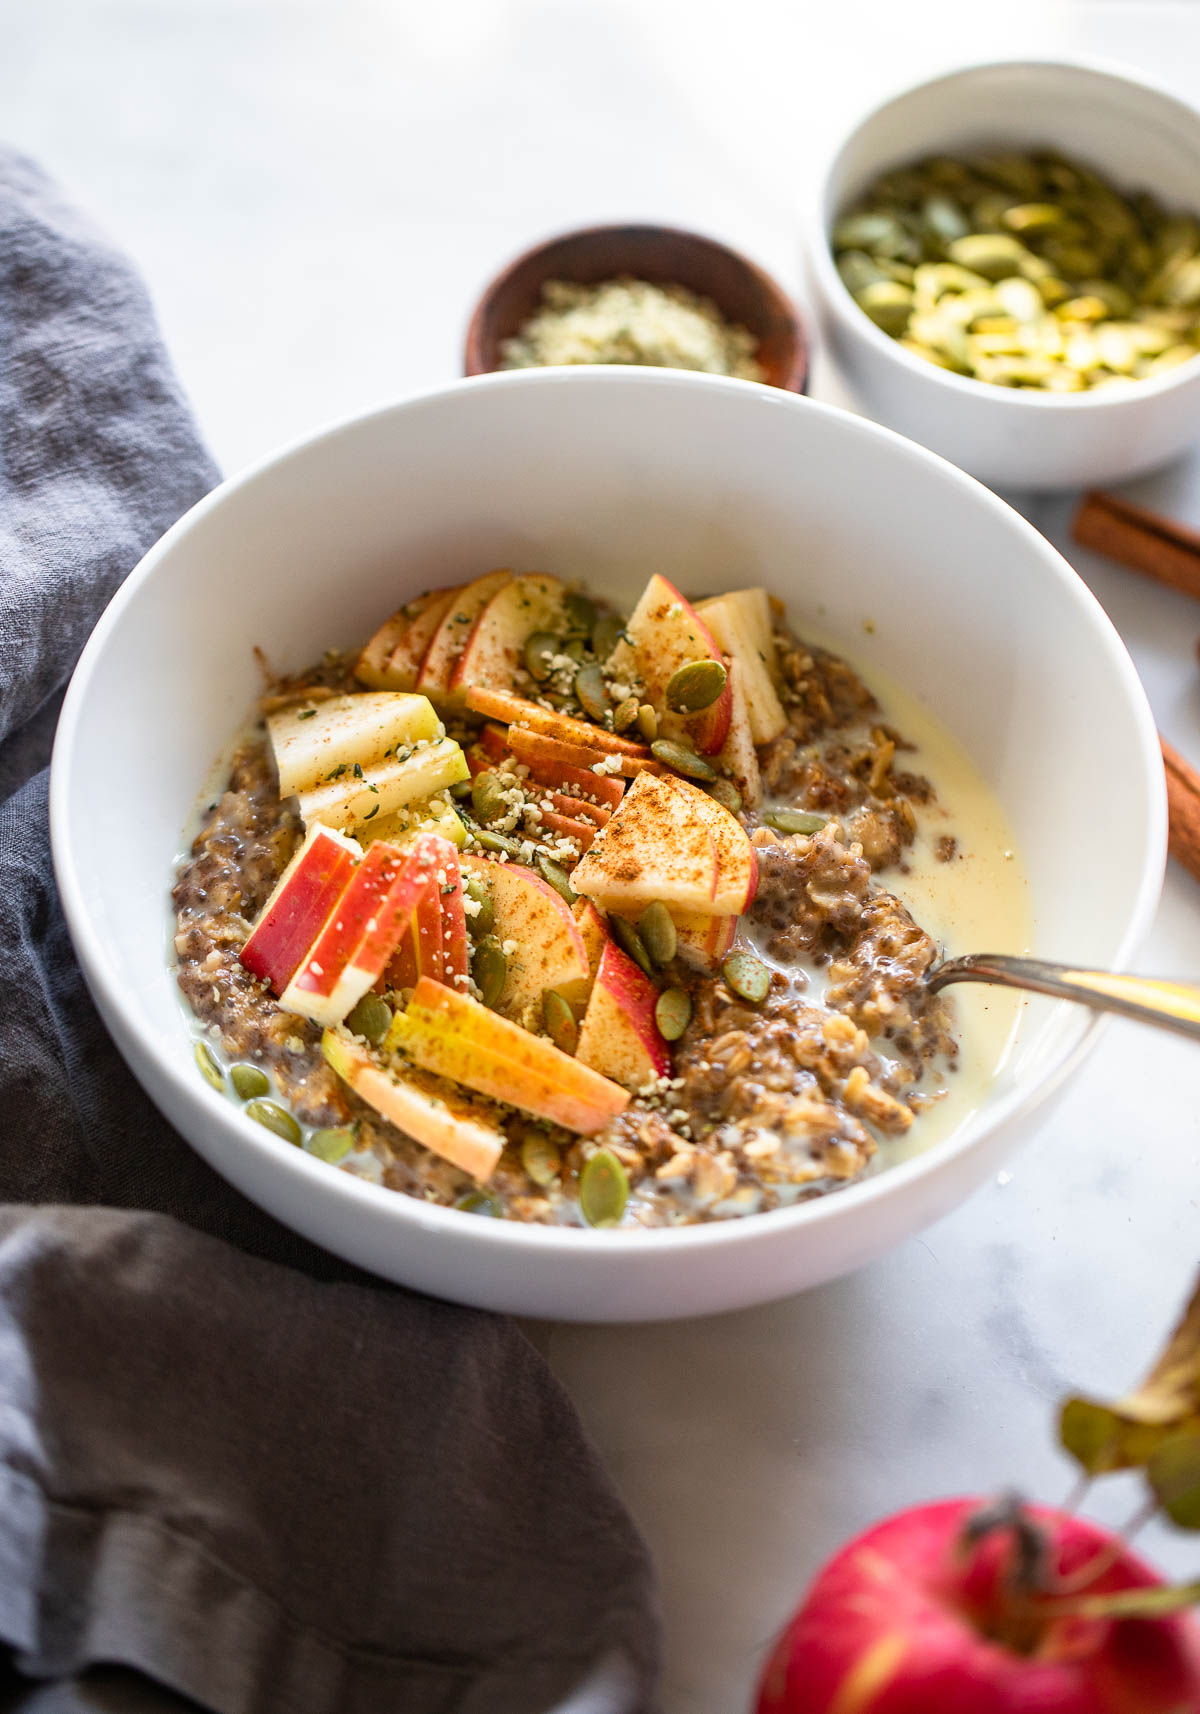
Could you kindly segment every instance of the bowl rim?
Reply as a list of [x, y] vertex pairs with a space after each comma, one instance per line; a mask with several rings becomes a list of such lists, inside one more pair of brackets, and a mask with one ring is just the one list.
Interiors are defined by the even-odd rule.
[[847, 150], [874, 119], [913, 95], [998, 70], [1034, 69], [1098, 80], [1134, 89], [1176, 110], [1195, 126], [1200, 153], [1200, 108], [1156, 80], [1112, 61], [1086, 56], [1070, 59], [1024, 55], [1011, 59], [972, 60], [914, 80], [861, 111], [821, 160], [815, 202], [806, 216], [808, 254], [829, 309], [880, 353], [911, 374], [975, 400], [989, 399], [1000, 408], [1037, 410], [1044, 412], [1116, 411], [1176, 390], [1200, 379], [1197, 356], [1158, 376], [1142, 378], [1131, 387], [1060, 393], [1031, 388], [1006, 388], [953, 372], [913, 354], [884, 332], [859, 308], [837, 269], [826, 224], [830, 182]]
[[[554, 233], [528, 246], [497, 271], [482, 289], [471, 313], [464, 342], [463, 374], [466, 378], [509, 372], [483, 366], [482, 353], [485, 317], [493, 300], [517, 273], [563, 243], [610, 234], [641, 233], [663, 234], [723, 254], [750, 277], [778, 314], [789, 322], [794, 336], [794, 351], [785, 382], [758, 382], [781, 391], [803, 393], [811, 370], [811, 343], [803, 316], [794, 300], [768, 272], [740, 250], [711, 235], [665, 223], [637, 220], [620, 222], [604, 222]], [[573, 365], [560, 367], [589, 367], [593, 365]]]
[[[374, 423], [478, 391], [617, 387], [741, 393], [759, 408], [810, 412], [891, 447], [893, 455], [916, 466], [935, 466], [944, 481], [971, 490], [977, 504], [1012, 527], [1078, 606], [1081, 623], [1093, 625], [1137, 729], [1144, 773], [1161, 778], [1161, 756], [1155, 722], [1132, 660], [1106, 611], [1067, 561], [1034, 526], [981, 483], [947, 460], [881, 425], [829, 404], [750, 381], [647, 367], [576, 366], [499, 372], [456, 380], [343, 417], [276, 450], [210, 491], [154, 543], [115, 594], [88, 639], [67, 690], [54, 743], [49, 791], [51, 849], [56, 879], [73, 946], [97, 1004], [118, 1041], [131, 1038], [184, 1110], [205, 1114], [228, 1148], [249, 1149], [284, 1176], [320, 1174], [324, 1193], [350, 1211], [359, 1208], [446, 1238], [506, 1249], [588, 1257], [713, 1249], [755, 1243], [764, 1233], [859, 1219], [858, 1211], [950, 1168], [956, 1160], [1047, 1101], [1093, 1047], [1104, 1019], [1094, 1016], [1057, 1050], [1032, 1087], [1015, 1089], [949, 1135], [912, 1157], [829, 1195], [783, 1208], [698, 1225], [611, 1231], [483, 1219], [460, 1210], [427, 1203], [340, 1171], [273, 1136], [193, 1073], [183, 1059], [143, 1029], [134, 1007], [105, 963], [98, 932], [92, 923], [69, 830], [73, 748], [89, 706], [89, 688], [109, 642], [129, 608], [182, 541], [214, 511], [282, 466], [369, 428]], [[1157, 909], [1167, 855], [1166, 783], [1161, 784], [1144, 831], [1143, 860], [1114, 963], [1122, 967], [1140, 944]]]

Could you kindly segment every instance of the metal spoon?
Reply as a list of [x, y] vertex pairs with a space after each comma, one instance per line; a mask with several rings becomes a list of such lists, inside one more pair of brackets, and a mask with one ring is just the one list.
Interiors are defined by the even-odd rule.
[[1200, 1040], [1200, 986], [1162, 979], [1084, 969], [1042, 960], [1005, 955], [977, 954], [950, 960], [933, 968], [927, 979], [931, 992], [955, 982], [969, 981], [1036, 992], [1088, 1005], [1095, 1010], [1113, 1012]]

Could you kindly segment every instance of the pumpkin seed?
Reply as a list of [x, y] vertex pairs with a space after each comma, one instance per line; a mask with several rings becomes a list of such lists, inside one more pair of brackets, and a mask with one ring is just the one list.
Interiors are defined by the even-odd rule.
[[337, 1164], [352, 1150], [356, 1140], [356, 1125], [320, 1129], [309, 1136], [304, 1145], [306, 1151], [329, 1164]]
[[676, 926], [665, 904], [660, 901], [653, 901], [643, 912], [638, 921], [638, 933], [647, 953], [655, 965], [666, 966], [675, 958], [677, 947], [677, 933]]
[[587, 652], [587, 644], [584, 638], [574, 636], [565, 640], [561, 646], [561, 653], [579, 665], [585, 660]]
[[472, 780], [458, 780], [448, 788], [449, 794], [454, 799], [462, 800], [470, 798], [472, 786]]
[[269, 1078], [260, 1067], [240, 1062], [231, 1068], [230, 1078], [237, 1096], [244, 1101], [267, 1094], [271, 1086]]
[[1012, 231], [1018, 233], [1039, 232], [1061, 228], [1067, 220], [1066, 212], [1056, 204], [1044, 202], [1033, 202], [1009, 207], [1003, 215], [1004, 224]]
[[489, 890], [479, 878], [473, 875], [464, 876], [464, 890], [478, 907], [473, 915], [467, 913], [466, 920], [468, 931], [473, 939], [479, 939], [489, 934], [494, 926], [495, 911]]
[[657, 736], [658, 726], [656, 709], [650, 704], [644, 703], [638, 706], [637, 715], [637, 727], [642, 738], [648, 743], [652, 743]]
[[565, 1053], [573, 1055], [578, 1041], [578, 1025], [574, 1013], [566, 999], [557, 990], [547, 990], [543, 996], [543, 1019], [546, 1031], [554, 1045]]
[[896, 281], [886, 280], [865, 287], [854, 294], [856, 303], [883, 332], [895, 335], [904, 330], [915, 303], [913, 292]]
[[561, 1151], [553, 1141], [542, 1133], [535, 1131], [526, 1136], [521, 1146], [521, 1162], [525, 1171], [535, 1184], [545, 1187], [551, 1184], [559, 1177], [561, 1170]]
[[535, 680], [540, 682], [548, 678], [552, 670], [551, 662], [560, 650], [561, 640], [551, 632], [539, 631], [534, 633], [526, 640], [523, 651], [523, 658], [526, 669]]
[[521, 845], [519, 841], [473, 822], [464, 816], [462, 819], [477, 842], [483, 849], [496, 853], [501, 853], [511, 857], [520, 855]]
[[585, 714], [594, 721], [602, 723], [610, 710], [605, 681], [600, 666], [593, 662], [581, 666], [575, 675], [574, 692]]
[[767, 825], [784, 834], [800, 834], [809, 835], [818, 831], [827, 824], [828, 817], [821, 814], [789, 808], [777, 808], [764, 812], [763, 819]]
[[566, 871], [556, 862], [541, 852], [537, 858], [537, 867], [543, 878], [570, 906], [577, 901], [578, 895], [572, 888]]
[[471, 972], [473, 979], [479, 989], [482, 1003], [489, 1008], [495, 1009], [503, 992], [508, 977], [508, 959], [498, 939], [491, 934], [481, 938], [475, 946]]
[[619, 946], [647, 976], [653, 976], [653, 965], [645, 945], [636, 927], [626, 919], [613, 915], [609, 917], [609, 927], [613, 938]]
[[698, 713], [712, 706], [724, 691], [727, 680], [727, 670], [722, 662], [709, 658], [688, 662], [673, 673], [666, 687], [665, 696], [668, 708], [678, 713]]
[[651, 751], [654, 758], [688, 779], [710, 784], [718, 778], [715, 769], [695, 751], [678, 742], [668, 739], [657, 739], [651, 743]]
[[741, 791], [729, 780], [719, 777], [707, 788], [708, 795], [735, 816], [742, 809], [743, 801]]
[[580, 1208], [586, 1223], [596, 1229], [617, 1226], [623, 1218], [627, 1203], [629, 1186], [625, 1170], [618, 1158], [610, 1150], [601, 1149], [589, 1158], [580, 1174], [579, 1193]]
[[367, 992], [352, 1009], [345, 1020], [346, 1026], [352, 1033], [375, 1045], [383, 1041], [391, 1025], [393, 1016], [391, 1008], [381, 996], [373, 992]]
[[482, 1191], [475, 1190], [463, 1194], [453, 1205], [459, 1211], [490, 1218], [501, 1218], [501, 1207], [495, 1198]]
[[510, 806], [506, 794], [497, 774], [485, 769], [475, 776], [471, 785], [471, 800], [474, 813], [480, 823], [484, 825], [501, 819], [508, 814]]
[[570, 630], [590, 635], [596, 620], [596, 608], [594, 603], [588, 596], [576, 591], [569, 591], [564, 598], [564, 609]]
[[990, 280], [998, 280], [1012, 275], [1026, 250], [1018, 240], [1002, 233], [976, 233], [956, 240], [947, 246], [947, 253], [952, 261]]
[[225, 1092], [225, 1076], [216, 1058], [207, 1044], [202, 1041], [197, 1041], [194, 1051], [195, 1063], [206, 1081], [219, 1092]]
[[613, 719], [613, 725], [614, 731], [621, 733], [634, 726], [638, 718], [639, 705], [637, 697], [629, 696], [619, 703], [614, 712]]
[[883, 266], [862, 250], [847, 250], [837, 258], [838, 271], [848, 290], [854, 295], [869, 286], [887, 279], [891, 276]]
[[729, 953], [722, 966], [722, 974], [729, 988], [741, 998], [754, 1005], [761, 1004], [766, 998], [770, 988], [770, 970], [757, 957], [748, 952], [739, 950]]
[[302, 1135], [300, 1126], [292, 1114], [275, 1101], [264, 1099], [253, 1099], [243, 1109], [246, 1115], [284, 1141], [297, 1146], [301, 1145]]
[[655, 1020], [660, 1033], [667, 1041], [675, 1041], [681, 1038], [688, 1026], [692, 1011], [692, 1001], [687, 992], [679, 988], [670, 988], [660, 993], [655, 1008]]
[[592, 649], [598, 661], [605, 662], [624, 635], [624, 621], [621, 616], [611, 613], [601, 613], [597, 618], [591, 632]]

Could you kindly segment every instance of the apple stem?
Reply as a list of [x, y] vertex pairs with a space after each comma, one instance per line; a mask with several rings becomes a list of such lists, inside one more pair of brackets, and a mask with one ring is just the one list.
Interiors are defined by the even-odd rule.
[[1085, 1563], [1072, 1577], [1055, 1579], [1054, 1592], [1057, 1596], [1071, 1595], [1085, 1590], [1107, 1572], [1145, 1525], [1155, 1516], [1159, 1509], [1158, 1500], [1152, 1496], [1141, 1504], [1122, 1528], [1093, 1558]]
[[1079, 1511], [1091, 1488], [1093, 1478], [1085, 1472], [1078, 1478], [1069, 1492], [1060, 1509], [1068, 1515], [1073, 1515]]

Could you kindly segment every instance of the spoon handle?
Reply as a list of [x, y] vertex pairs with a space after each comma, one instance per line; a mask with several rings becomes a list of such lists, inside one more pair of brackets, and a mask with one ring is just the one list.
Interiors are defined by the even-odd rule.
[[970, 955], [944, 963], [931, 973], [928, 984], [932, 991], [957, 981], [971, 981], [1032, 991], [1085, 1004], [1094, 1009], [1116, 1013], [1200, 1039], [1200, 985], [1161, 979], [1078, 968], [1035, 959], [1003, 955]]

